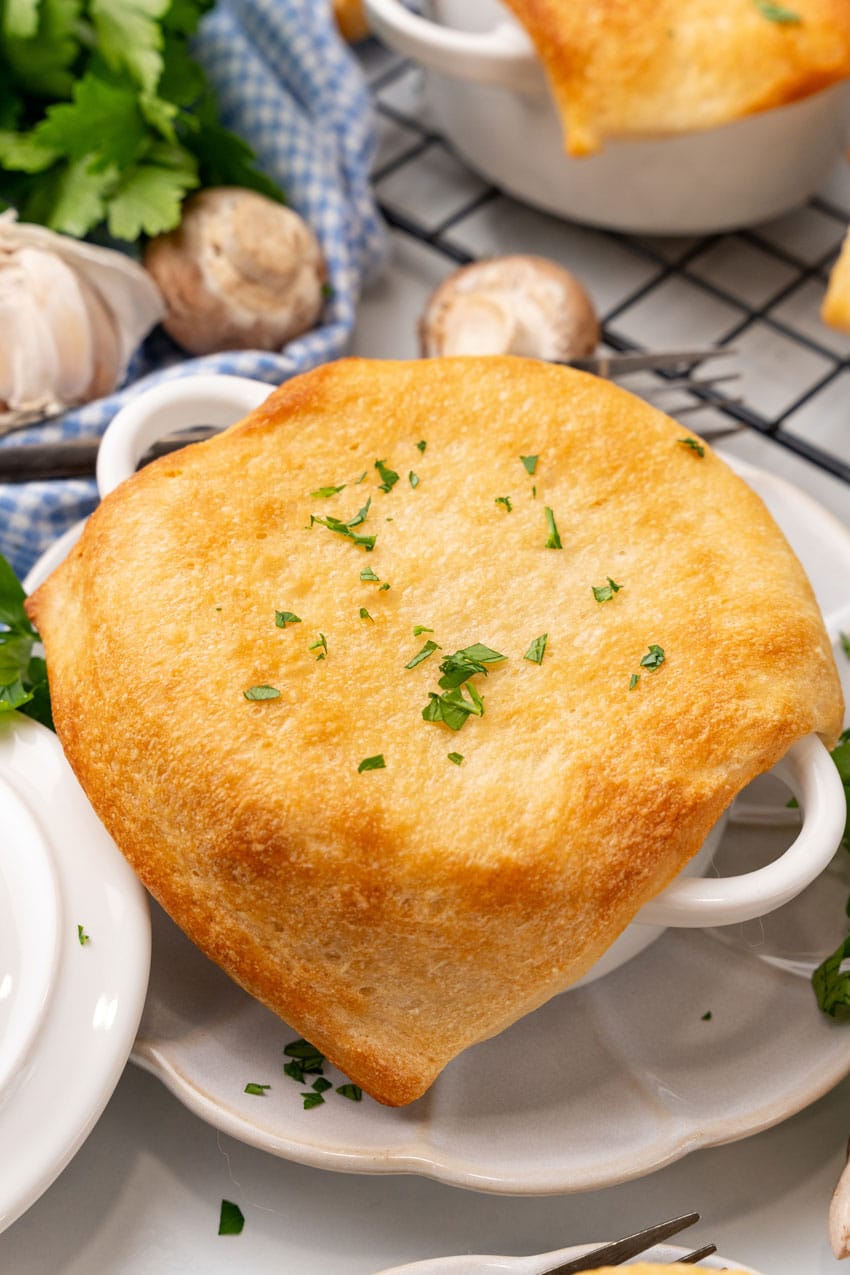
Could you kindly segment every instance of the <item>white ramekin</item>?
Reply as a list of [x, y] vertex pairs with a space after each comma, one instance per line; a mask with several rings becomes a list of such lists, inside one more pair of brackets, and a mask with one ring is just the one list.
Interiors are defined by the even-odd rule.
[[400, 0], [364, 0], [372, 29], [391, 47], [425, 67], [429, 104], [445, 137], [470, 166], [499, 187], [525, 201], [566, 218], [628, 232], [659, 234], [700, 234], [731, 230], [773, 218], [803, 204], [819, 186], [850, 143], [850, 80], [791, 104], [708, 130], [657, 137], [608, 141], [600, 153], [580, 159], [565, 153], [561, 124], [530, 40], [498, 0], [426, 0], [421, 17], [410, 12]]

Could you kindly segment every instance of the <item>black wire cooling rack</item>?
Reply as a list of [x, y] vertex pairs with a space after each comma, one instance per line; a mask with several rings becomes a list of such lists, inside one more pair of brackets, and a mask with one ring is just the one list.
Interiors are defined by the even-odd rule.
[[690, 391], [697, 409], [702, 397], [707, 412], [763, 434], [841, 480], [850, 483], [850, 339], [823, 326], [818, 313], [828, 276], [850, 221], [850, 163], [806, 207], [773, 223], [732, 234], [686, 239], [658, 239], [574, 226], [523, 206], [470, 172], [430, 122], [419, 70], [371, 42], [360, 51], [376, 100], [381, 143], [373, 175], [382, 213], [392, 230], [443, 256], [447, 271], [494, 252], [534, 251], [540, 244], [585, 282], [598, 305], [605, 347], [618, 351], [682, 347], [682, 322], [696, 326], [683, 343], [734, 348], [739, 377], [725, 393], [721, 387]]

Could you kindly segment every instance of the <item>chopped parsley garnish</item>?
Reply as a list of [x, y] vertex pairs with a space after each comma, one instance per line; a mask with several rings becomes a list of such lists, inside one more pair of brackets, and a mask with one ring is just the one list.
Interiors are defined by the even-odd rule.
[[77, 935], [80, 946], [84, 946], [88, 944], [90, 940], [90, 936], [85, 931], [83, 925], [79, 924], [77, 926]]
[[379, 489], [388, 493], [399, 480], [399, 474], [387, 466], [384, 460], [376, 460], [374, 467], [377, 469], [382, 480], [379, 485]]
[[539, 458], [538, 454], [528, 456], [520, 456], [521, 461], [528, 474], [532, 476], [535, 474]]
[[359, 609], [359, 614], [361, 619], [368, 620], [374, 624], [374, 619], [369, 612], [364, 606]]
[[345, 1098], [357, 1102], [362, 1101], [362, 1089], [354, 1083], [349, 1082], [337, 1087], [336, 1092]]
[[316, 656], [317, 661], [325, 659], [328, 652], [328, 643], [325, 635], [320, 632], [316, 641], [307, 648], [311, 651], [316, 651], [320, 652]]
[[384, 582], [379, 585], [378, 592], [384, 591], [388, 591], [391, 587], [388, 582]]
[[606, 585], [598, 587], [592, 586], [593, 595], [597, 603], [602, 603], [612, 600], [615, 593], [620, 591], [623, 586], [618, 584], [608, 576]]
[[[439, 695], [434, 692], [429, 692], [429, 703], [422, 711], [422, 719], [428, 722], [442, 722], [455, 731], [460, 730], [466, 722], [469, 716], [482, 716], [484, 711], [483, 700], [471, 683], [466, 689], [462, 686]], [[468, 696], [464, 694], [464, 688], [468, 692]]]
[[548, 640], [548, 634], [544, 634], [534, 639], [530, 645], [523, 658], [538, 665], [542, 664]]
[[25, 593], [7, 560], [0, 554], [0, 713], [18, 710], [53, 730], [45, 659], [31, 654], [39, 636], [24, 610]]
[[324, 1104], [325, 1100], [321, 1093], [310, 1090], [301, 1093], [301, 1095], [304, 1100], [303, 1107], [306, 1111]]
[[755, 0], [756, 7], [764, 17], [775, 23], [782, 24], [799, 24], [802, 20], [800, 14], [781, 5], [765, 0]]
[[629, 690], [634, 690], [640, 682], [640, 674], [636, 673], [633, 673], [630, 678], [629, 686]]
[[472, 677], [478, 674], [487, 675], [487, 665], [503, 661], [506, 657], [481, 643], [476, 643], [468, 647], [458, 650], [441, 661], [440, 670], [443, 675], [438, 683], [445, 693], [429, 692], [429, 702], [421, 712], [424, 721], [445, 724], [454, 731], [460, 730], [470, 716], [482, 716], [484, 712], [483, 699], [472, 684], [466, 685]]
[[705, 457], [705, 446], [693, 437], [686, 437], [677, 440], [678, 444], [688, 448], [701, 458]]
[[430, 633], [434, 632], [433, 628], [428, 627], [423, 625], [417, 625], [413, 627], [413, 636], [419, 636], [423, 633]]
[[383, 754], [379, 754], [363, 759], [359, 764], [357, 768], [357, 774], [382, 769], [386, 767], [386, 763]]
[[450, 761], [455, 765], [460, 766], [464, 760], [464, 756], [457, 752], [450, 752], [447, 756]]
[[644, 655], [640, 662], [640, 666], [650, 671], [658, 670], [665, 660], [665, 652], [658, 644], [650, 644], [646, 655]]
[[332, 1083], [322, 1076], [319, 1076], [311, 1085], [312, 1090], [318, 1093], [322, 1093], [332, 1088]]
[[701, 1021], [711, 1021], [713, 1016], [712, 1011], [708, 1010], [701, 1017]]
[[281, 693], [279, 689], [263, 684], [259, 684], [251, 687], [243, 692], [244, 698], [252, 702], [271, 700], [279, 698]]
[[363, 471], [359, 477], [355, 480], [353, 485], [359, 485], [365, 480], [368, 471]]
[[545, 514], [548, 531], [545, 547], [551, 549], [562, 549], [562, 545], [552, 509], [549, 507], [545, 507]]
[[220, 1217], [218, 1235], [240, 1235], [244, 1227], [244, 1216], [238, 1205], [231, 1201], [222, 1198], [220, 1209]]
[[303, 1083], [304, 1073], [322, 1073], [322, 1066], [325, 1060], [324, 1055], [314, 1046], [303, 1038], [299, 1038], [285, 1046], [283, 1053], [293, 1061], [284, 1065], [284, 1073]]
[[360, 571], [360, 578], [362, 581], [375, 582], [379, 582], [380, 578], [372, 569], [371, 567], [367, 567]]
[[279, 611], [275, 610], [275, 623], [277, 627], [284, 628], [289, 624], [301, 623], [301, 618], [289, 611]]
[[266, 1092], [271, 1088], [270, 1084], [263, 1084], [252, 1082], [250, 1082], [244, 1086], [244, 1093], [257, 1096], [265, 1096]]
[[374, 547], [376, 536], [366, 536], [355, 534], [353, 528], [359, 526], [365, 521], [369, 511], [371, 503], [371, 496], [365, 504], [352, 519], [346, 522], [329, 515], [325, 519], [311, 514], [309, 525], [318, 524], [323, 526], [335, 533], [350, 539], [357, 545], [362, 545], [367, 551], [371, 551]]
[[416, 445], [417, 448], [423, 455], [426, 449], [427, 445], [426, 440], [420, 440]]
[[419, 484], [420, 480], [418, 475], [414, 471], [410, 470], [408, 476], [410, 487], [415, 489]]
[[495, 498], [495, 503], [498, 505], [503, 505], [508, 513], [512, 511], [512, 503], [510, 497], [502, 496]]
[[850, 634], [839, 632], [839, 638], [840, 644], [845, 655], [850, 660]]
[[346, 483], [338, 486], [325, 486], [315, 490], [310, 493], [312, 497], [319, 498], [329, 498], [337, 494], [345, 489]]
[[441, 649], [440, 645], [432, 640], [428, 639], [420, 650], [405, 666], [406, 669], [412, 669], [429, 657], [436, 650]]
[[446, 657], [440, 664], [440, 669], [443, 674], [438, 683], [443, 689], [453, 689], [460, 686], [475, 674], [487, 674], [486, 665], [504, 661], [507, 657], [480, 643], [476, 643], [468, 647], [461, 649]]

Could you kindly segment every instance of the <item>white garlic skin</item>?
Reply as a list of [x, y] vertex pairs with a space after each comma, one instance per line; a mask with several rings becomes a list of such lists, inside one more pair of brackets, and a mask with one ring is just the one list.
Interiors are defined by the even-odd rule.
[[297, 213], [253, 191], [219, 186], [194, 194], [184, 205], [180, 227], [151, 241], [146, 250], [145, 264], [163, 292], [169, 310], [163, 327], [185, 351], [199, 356], [227, 349], [277, 349], [316, 325], [324, 304], [324, 285], [328, 274], [321, 248], [313, 231]]
[[0, 424], [13, 427], [57, 413], [109, 393], [120, 383], [134, 350], [166, 311], [157, 287], [145, 270], [121, 252], [92, 246], [41, 227], [17, 222], [14, 211], [0, 215]]

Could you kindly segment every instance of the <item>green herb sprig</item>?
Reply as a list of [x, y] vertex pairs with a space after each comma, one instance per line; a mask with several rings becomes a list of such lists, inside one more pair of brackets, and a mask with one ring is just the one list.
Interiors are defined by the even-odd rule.
[[204, 186], [247, 186], [279, 201], [284, 197], [276, 184], [255, 168], [252, 149], [219, 123], [216, 102], [202, 66], [189, 53], [189, 43], [203, 14], [212, 7], [212, 0], [27, 0], [0, 8], [0, 203], [16, 207], [23, 218], [81, 238], [104, 223], [111, 237], [129, 241], [170, 230], [179, 223], [183, 199], [193, 189]]
[[[835, 1017], [840, 1009], [850, 1009], [850, 935], [817, 967], [812, 976], [812, 983], [819, 1007], [830, 1016]], [[846, 808], [845, 825], [841, 841], [842, 847], [850, 854], [850, 728], [841, 733], [838, 743], [831, 754], [843, 786]], [[846, 912], [850, 917], [850, 898], [847, 899]]]
[[440, 663], [441, 677], [438, 682], [444, 693], [429, 692], [429, 702], [422, 711], [423, 720], [434, 723], [442, 723], [455, 731], [460, 730], [471, 715], [481, 717], [484, 712], [483, 700], [476, 688], [470, 682], [471, 678], [479, 674], [487, 676], [487, 665], [501, 662], [507, 657], [481, 643], [475, 643], [448, 656]]
[[371, 536], [356, 534], [353, 529], [363, 524], [367, 518], [371, 504], [371, 496], [351, 520], [344, 521], [330, 515], [325, 518], [314, 515], [310, 516], [310, 528], [315, 524], [323, 526], [335, 533], [351, 540], [355, 545], [362, 546], [368, 552], [372, 551], [376, 542], [376, 534]]
[[7, 560], [0, 554], [0, 713], [18, 710], [53, 730], [46, 665], [44, 659], [32, 653], [40, 638], [24, 609], [26, 594]]

